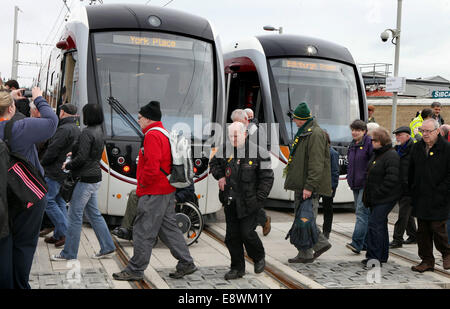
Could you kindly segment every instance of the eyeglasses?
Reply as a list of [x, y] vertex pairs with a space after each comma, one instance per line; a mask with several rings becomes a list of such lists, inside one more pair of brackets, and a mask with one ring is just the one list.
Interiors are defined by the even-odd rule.
[[419, 132], [421, 132], [423, 134], [430, 134], [436, 130], [438, 129], [428, 130], [420, 128], [419, 128]]

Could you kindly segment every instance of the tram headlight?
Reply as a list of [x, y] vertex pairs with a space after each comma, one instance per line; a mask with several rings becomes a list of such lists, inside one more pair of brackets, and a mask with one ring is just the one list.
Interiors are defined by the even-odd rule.
[[160, 18], [156, 16], [152, 15], [150, 17], [149, 15], [148, 21], [151, 26], [155, 27], [159, 27], [161, 24], [162, 23]]
[[318, 51], [316, 47], [311, 45], [309, 47], [308, 45], [306, 51], [308, 55], [316, 55]]

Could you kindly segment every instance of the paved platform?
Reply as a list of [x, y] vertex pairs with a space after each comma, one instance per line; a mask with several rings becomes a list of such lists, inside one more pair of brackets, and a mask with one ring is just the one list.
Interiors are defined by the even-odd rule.
[[[309, 288], [374, 289], [398, 288], [407, 289], [422, 288], [435, 289], [450, 288], [450, 280], [435, 273], [418, 274], [410, 270], [411, 263], [399, 258], [391, 256], [387, 264], [375, 271], [365, 270], [360, 262], [364, 258], [364, 254], [356, 255], [344, 246], [350, 240], [341, 234], [352, 236], [355, 214], [342, 212], [335, 213], [333, 226], [333, 230], [340, 233], [332, 232], [330, 236], [332, 248], [311, 264], [288, 264], [287, 259], [296, 256], [297, 250], [284, 238], [291, 226], [293, 218], [289, 213], [267, 210], [268, 214], [272, 216], [272, 232], [264, 238], [261, 228], [256, 228], [266, 249], [266, 262], [280, 270], [298, 282]], [[199, 270], [193, 274], [178, 280], [171, 279], [168, 273], [174, 271], [177, 261], [160, 241], [155, 247], [145, 275], [157, 289], [284, 289], [283, 285], [266, 274], [255, 274], [251, 263], [246, 262], [246, 274], [243, 279], [226, 281], [223, 277], [229, 268], [230, 262], [228, 250], [214, 239], [203, 232], [197, 243], [189, 247], [195, 262]], [[89, 258], [100, 249], [95, 234], [89, 226], [85, 224], [82, 231], [78, 261], [51, 262], [49, 258], [51, 254], [57, 254], [62, 250], [46, 243], [40, 238], [30, 278], [30, 286], [37, 289], [65, 289], [76, 288], [129, 289], [133, 286], [127, 282], [112, 280], [112, 273], [120, 271], [122, 267], [116, 258], [97, 260]], [[417, 245], [407, 245], [400, 249], [391, 250], [419, 261], [417, 254]], [[225, 236], [225, 224], [223, 220], [223, 212], [219, 212], [217, 223], [210, 224], [210, 228], [220, 235]], [[129, 257], [133, 254], [132, 242], [119, 240]], [[441, 255], [436, 251], [437, 268], [441, 267]], [[395, 222], [396, 214], [391, 213], [390, 222]], [[320, 226], [323, 220], [321, 213], [317, 221]], [[390, 235], [394, 226], [389, 225]]]

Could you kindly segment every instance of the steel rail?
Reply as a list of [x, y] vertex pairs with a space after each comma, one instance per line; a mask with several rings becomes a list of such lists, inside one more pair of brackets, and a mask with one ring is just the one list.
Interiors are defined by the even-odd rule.
[[[127, 266], [129, 261], [129, 257], [127, 253], [125, 251], [123, 247], [113, 234], [112, 234], [114, 245], [115, 243], [116, 249], [116, 256], [118, 260], [119, 260], [123, 267]], [[137, 289], [153, 289], [154, 287], [152, 284], [145, 279], [138, 281], [128, 281]]]

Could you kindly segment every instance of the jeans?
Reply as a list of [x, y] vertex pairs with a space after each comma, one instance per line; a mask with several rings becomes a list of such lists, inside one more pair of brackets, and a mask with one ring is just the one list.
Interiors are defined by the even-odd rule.
[[366, 258], [370, 260], [371, 259], [375, 259], [382, 263], [386, 263], [388, 259], [389, 253], [389, 244], [388, 221], [388, 215], [392, 210], [397, 202], [395, 201], [386, 203], [374, 205], [371, 209], [369, 217], [368, 230], [367, 249]]
[[356, 208], [356, 221], [353, 234], [352, 239], [351, 245], [359, 251], [367, 248], [367, 234], [369, 218], [370, 210], [363, 205], [362, 199], [363, 193], [363, 189], [359, 189], [357, 190], [353, 190], [354, 197]]
[[61, 252], [61, 256], [67, 259], [76, 259], [77, 257], [82, 227], [83, 213], [85, 209], [86, 215], [93, 229], [100, 244], [100, 254], [108, 253], [115, 250], [115, 246], [105, 221], [98, 208], [97, 199], [97, 193], [100, 187], [100, 183], [90, 183], [78, 182], [74, 189], [73, 194], [68, 213], [68, 229], [66, 235], [66, 240], [64, 248]]
[[58, 240], [62, 237], [66, 235], [67, 229], [67, 212], [66, 203], [63, 198], [59, 195], [60, 185], [58, 181], [45, 177], [45, 181], [46, 181], [48, 185], [48, 189], [47, 198], [48, 202], [45, 211], [55, 227], [53, 237]]

